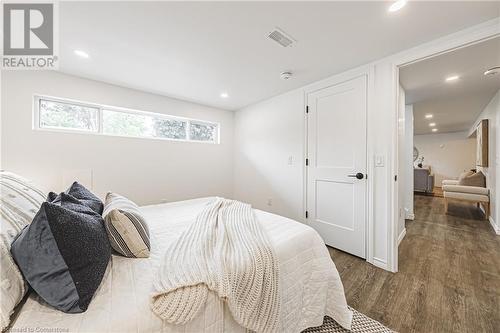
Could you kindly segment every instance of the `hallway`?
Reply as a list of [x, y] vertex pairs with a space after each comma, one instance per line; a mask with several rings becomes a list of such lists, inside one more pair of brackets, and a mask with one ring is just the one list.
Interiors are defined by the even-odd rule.
[[408, 332], [499, 332], [500, 324], [500, 237], [495, 234], [492, 228], [475, 206], [461, 203], [450, 202], [449, 215], [444, 215], [444, 198], [415, 195], [415, 221], [406, 221], [407, 233], [399, 248], [399, 272], [395, 274], [377, 268], [356, 257], [331, 248], [329, 250], [341, 275], [349, 305], [392, 329], [401, 333]]

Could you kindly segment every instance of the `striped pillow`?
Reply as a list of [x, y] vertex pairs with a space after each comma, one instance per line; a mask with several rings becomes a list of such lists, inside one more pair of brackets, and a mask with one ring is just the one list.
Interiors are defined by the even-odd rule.
[[150, 251], [150, 238], [148, 226], [145, 220], [142, 216], [137, 205], [128, 199], [115, 193], [108, 192], [106, 196], [103, 215], [107, 232], [112, 248], [123, 256], [135, 258], [144, 258], [149, 257]]

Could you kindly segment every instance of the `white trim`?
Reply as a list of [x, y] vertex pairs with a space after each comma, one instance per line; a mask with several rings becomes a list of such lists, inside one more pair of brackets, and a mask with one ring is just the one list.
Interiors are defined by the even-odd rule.
[[397, 239], [398, 235], [400, 207], [399, 206], [399, 182], [397, 182], [395, 178], [399, 173], [398, 167], [399, 163], [399, 125], [398, 121], [399, 115], [400, 96], [399, 69], [395, 66], [391, 66], [391, 71], [392, 81], [396, 82], [397, 88], [392, 90], [392, 108], [396, 111], [391, 114], [392, 120], [392, 140], [393, 144], [388, 153], [391, 162], [388, 166], [387, 170], [388, 174], [388, 180], [391, 182], [389, 186], [390, 190], [388, 195], [389, 215], [393, 224], [387, 228], [388, 234], [387, 254], [389, 271], [396, 272], [398, 271], [398, 244]]
[[370, 131], [373, 130], [370, 125], [370, 115], [372, 117], [375, 109], [374, 104], [375, 70], [374, 66], [369, 66], [367, 70], [368, 75], [367, 80], [368, 83], [367, 88], [368, 93], [367, 98], [367, 174], [367, 196], [368, 194], [367, 203], [367, 213], [366, 217], [367, 221], [366, 232], [366, 261], [375, 265], [374, 252], [374, 234], [374, 187], [375, 163], [374, 158], [375, 154], [373, 144], [369, 139], [371, 136]]
[[375, 266], [388, 271], [387, 262], [381, 259], [374, 257], [373, 260], [372, 264]]
[[398, 66], [408, 65], [412, 63], [416, 62], [455, 50], [455, 49], [471, 45], [489, 39], [494, 38], [500, 34], [500, 17], [498, 17], [482, 23], [442, 37], [422, 44], [395, 54], [380, 60], [377, 63], [388, 60], [394, 63]]
[[401, 242], [404, 238], [406, 234], [406, 229], [405, 227], [399, 235], [398, 240], [397, 244], [398, 242], [398, 248]]
[[[489, 39], [496, 37], [500, 35], [500, 17], [493, 19], [480, 24], [420, 45], [377, 61], [375, 64], [389, 63], [392, 67], [393, 73], [392, 109], [393, 107], [392, 117], [397, 117], [398, 110], [397, 105], [399, 86], [399, 67], [405, 65], [448, 52]], [[393, 182], [392, 175], [398, 173], [394, 168], [397, 157], [397, 135], [397, 121], [392, 121], [392, 129], [393, 137], [396, 137], [391, 148], [391, 159], [388, 183], [390, 191], [390, 213], [391, 221], [388, 230], [388, 261], [387, 266], [390, 271], [396, 272], [398, 268], [398, 244], [394, 236], [398, 227], [398, 213], [399, 209], [397, 199], [394, 195], [397, 191], [397, 182]]]
[[[161, 113], [107, 105], [70, 99], [39, 94], [34, 94], [33, 99], [33, 108], [32, 129], [38, 131], [43, 131], [76, 134], [85, 134], [125, 138], [142, 139], [182, 142], [213, 144], [220, 144], [220, 124], [216, 122], [184, 117], [169, 115]], [[181, 139], [158, 137], [109, 134], [103, 132], [103, 111], [108, 111], [142, 115], [169, 120], [174, 120], [186, 122], [186, 139]], [[97, 109], [98, 122], [97, 131], [72, 128], [52, 127], [48, 126], [44, 127], [40, 127], [40, 100], [44, 100], [74, 105], [79, 105], [85, 107]], [[215, 136], [213, 141], [203, 141], [190, 139], [190, 129], [191, 123], [200, 124], [212, 125], [216, 126]]]
[[495, 222], [491, 216], [489, 217], [489, 221], [493, 229], [497, 235], [500, 235], [500, 226]]
[[308, 169], [305, 163], [305, 159], [308, 158], [308, 149], [307, 145], [308, 139], [308, 114], [304, 111], [306, 111], [307, 103], [306, 94], [304, 90], [302, 90], [303, 109], [304, 113], [304, 136], [302, 144], [303, 160], [301, 162], [303, 166], [303, 188], [302, 213], [303, 219], [307, 225], [308, 224], [308, 220], [305, 215], [308, 208], [307, 205], [307, 185]]
[[415, 214], [406, 213], [405, 219], [408, 220], [414, 220], [415, 218]]

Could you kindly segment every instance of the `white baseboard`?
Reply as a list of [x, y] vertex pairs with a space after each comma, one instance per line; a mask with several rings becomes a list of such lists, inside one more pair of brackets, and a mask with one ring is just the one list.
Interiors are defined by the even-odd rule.
[[374, 257], [373, 260], [373, 265], [382, 269], [387, 270], [388, 270], [387, 263], [386, 261], [379, 259]]
[[489, 221], [494, 230], [497, 235], [500, 235], [500, 229], [499, 225], [495, 222], [491, 216], [489, 217]]
[[414, 220], [415, 218], [415, 214], [412, 214], [406, 213], [405, 219], [408, 220]]
[[[494, 230], [497, 235], [500, 235], [500, 226], [493, 220], [492, 216], [489, 216], [488, 219], [490, 223], [490, 224]], [[486, 214], [485, 209], [484, 211], [483, 205], [480, 205], [479, 207], [481, 211], [485, 214]]]
[[398, 246], [399, 246], [401, 242], [404, 238], [406, 234], [406, 228], [404, 228], [400, 234], [398, 238]]

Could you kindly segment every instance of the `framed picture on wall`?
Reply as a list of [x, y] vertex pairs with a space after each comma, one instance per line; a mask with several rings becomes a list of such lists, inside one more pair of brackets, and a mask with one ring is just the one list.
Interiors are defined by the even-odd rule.
[[476, 131], [477, 148], [476, 149], [476, 166], [488, 167], [488, 119], [482, 119], [477, 126]]

